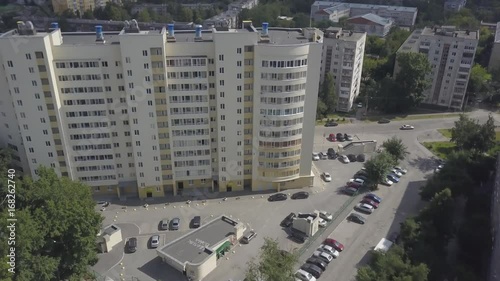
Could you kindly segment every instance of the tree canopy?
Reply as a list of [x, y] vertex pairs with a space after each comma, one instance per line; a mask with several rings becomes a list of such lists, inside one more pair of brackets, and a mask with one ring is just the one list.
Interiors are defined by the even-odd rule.
[[424, 92], [430, 85], [430, 80], [427, 76], [431, 71], [431, 66], [425, 54], [409, 52], [411, 53], [402, 53], [397, 56], [397, 63], [399, 67], [399, 71], [395, 75], [394, 82], [395, 80], [395, 87], [394, 98], [398, 95], [401, 97], [399, 104], [402, 110], [406, 110], [412, 107], [419, 105], [424, 99]]
[[395, 162], [398, 162], [405, 159], [405, 158], [409, 153], [406, 147], [401, 139], [396, 137], [397, 136], [393, 136], [393, 137], [383, 142], [382, 146], [388, 154], [390, 154], [393, 158]]
[[375, 155], [364, 164], [366, 170], [367, 176], [367, 185], [372, 189], [377, 189], [378, 184], [382, 182], [386, 177], [388, 173], [395, 163], [394, 159], [388, 152], [383, 152]]
[[455, 143], [458, 148], [472, 151], [485, 152], [492, 148], [495, 144], [496, 137], [494, 120], [491, 114], [485, 124], [479, 124], [478, 120], [473, 119], [463, 114], [459, 116], [459, 121], [455, 121], [455, 126], [451, 130], [451, 141]]
[[[17, 258], [16, 271], [12, 280], [81, 280], [88, 272], [88, 266], [97, 263], [97, 258], [95, 242], [96, 236], [101, 226], [102, 216], [94, 210], [95, 204], [92, 198], [90, 188], [82, 183], [74, 182], [67, 178], [58, 178], [54, 171], [47, 168], [39, 167], [39, 180], [33, 180], [28, 177], [16, 180], [16, 216], [18, 225], [16, 227], [16, 254]], [[1, 219], [1, 225], [5, 228], [6, 219]], [[5, 197], [6, 190], [2, 189], [2, 197]], [[6, 208], [3, 204], [0, 208]]]
[[280, 249], [277, 241], [266, 237], [264, 244], [261, 248], [261, 251], [258, 260], [253, 260], [249, 262], [245, 280], [252, 281], [286, 281], [293, 280], [294, 271], [294, 267], [298, 257], [295, 253], [290, 253]]

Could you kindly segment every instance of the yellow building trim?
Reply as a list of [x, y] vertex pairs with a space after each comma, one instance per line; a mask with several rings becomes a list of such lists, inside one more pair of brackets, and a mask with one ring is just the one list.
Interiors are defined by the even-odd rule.
[[292, 161], [296, 160], [300, 160], [300, 155], [294, 155], [296, 156], [278, 158], [272, 158], [258, 157], [258, 161], [261, 162], [274, 163], [279, 162]]

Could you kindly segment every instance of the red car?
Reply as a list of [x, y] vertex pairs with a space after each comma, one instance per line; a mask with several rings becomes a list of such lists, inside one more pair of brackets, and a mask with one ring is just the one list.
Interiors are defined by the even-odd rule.
[[377, 209], [379, 205], [380, 204], [376, 202], [367, 198], [365, 198], [359, 203], [367, 204], [372, 206], [376, 209]]
[[336, 250], [340, 252], [342, 252], [344, 249], [344, 245], [334, 239], [330, 238], [328, 238], [322, 243], [325, 245], [331, 246], [332, 247]]
[[336, 141], [336, 137], [335, 134], [332, 133], [330, 134], [328, 139], [330, 140], [328, 141], [335, 142]]

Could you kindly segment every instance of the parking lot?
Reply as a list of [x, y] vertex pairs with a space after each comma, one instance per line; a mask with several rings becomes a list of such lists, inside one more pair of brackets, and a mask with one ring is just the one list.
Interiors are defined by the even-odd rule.
[[[309, 199], [272, 202], [267, 201], [268, 194], [243, 196], [239, 199], [230, 196], [226, 201], [219, 199], [208, 199], [204, 204], [200, 201], [172, 203], [168, 205], [160, 204], [150, 204], [147, 208], [140, 206], [123, 209], [118, 205], [111, 205], [103, 213], [106, 217], [104, 224], [115, 223], [121, 225], [136, 225], [139, 230], [139, 250], [132, 254], [123, 254], [123, 249], [119, 249], [124, 260], [118, 260], [115, 267], [111, 262], [108, 269], [99, 264], [99, 272], [118, 281], [122, 273], [125, 278], [135, 277], [142, 281], [157, 280], [185, 280], [183, 276], [159, 260], [155, 250], [147, 248], [147, 241], [151, 235], [160, 233], [163, 245], [189, 231], [189, 222], [192, 217], [198, 215], [202, 216], [202, 223], [224, 214], [247, 225], [247, 229], [254, 229], [259, 234], [247, 245], [239, 245], [233, 248], [224, 259], [219, 260], [217, 268], [204, 279], [208, 281], [235, 280], [243, 280], [247, 262], [258, 254], [265, 236], [277, 239], [282, 249], [287, 250], [299, 249], [303, 246], [287, 238], [287, 233], [279, 225], [282, 219], [290, 213], [307, 212], [322, 210], [335, 214], [351, 197], [342, 194], [340, 190], [356, 171], [360, 170], [363, 164], [359, 162], [344, 164], [337, 160], [321, 160], [314, 162], [313, 171], [316, 175], [314, 187], [301, 189], [308, 191], [310, 195]], [[340, 256], [327, 270], [329, 276], [338, 276], [337, 280], [351, 280], [357, 267], [365, 263], [367, 251], [389, 232], [396, 230], [400, 221], [417, 211], [421, 205], [418, 195], [418, 189], [425, 177], [434, 167], [428, 162], [432, 155], [419, 144], [419, 139], [432, 136], [436, 128], [451, 127], [454, 119], [436, 120], [421, 120], [415, 131], [399, 132], [399, 123], [378, 125], [369, 123], [343, 125], [338, 128], [317, 127], [315, 141], [315, 152], [326, 152], [329, 147], [336, 147], [336, 143], [331, 143], [325, 139], [329, 132], [339, 132], [351, 134], [354, 140], [377, 140], [379, 144], [394, 135], [402, 138], [411, 154], [403, 165], [409, 168], [409, 172], [400, 182], [392, 187], [381, 187], [377, 193], [385, 200], [373, 214], [367, 216], [367, 224], [361, 225], [344, 221], [345, 217], [352, 211], [352, 207], [358, 202], [357, 198], [338, 216], [316, 240], [311, 242], [299, 260], [304, 262], [326, 237], [333, 237], [345, 245], [346, 249]], [[161, 219], [179, 217], [181, 220], [180, 231], [159, 231], [158, 226]], [[332, 176], [332, 182], [326, 183], [318, 176], [323, 172], [329, 172]], [[123, 233], [124, 238], [138, 234]], [[107, 254], [103, 254], [101, 260], [106, 260]], [[286, 192], [292, 194], [298, 190], [290, 190]]]

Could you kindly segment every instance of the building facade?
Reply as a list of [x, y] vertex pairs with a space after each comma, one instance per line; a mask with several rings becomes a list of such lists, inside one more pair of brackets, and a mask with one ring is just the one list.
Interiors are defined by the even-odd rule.
[[141, 31], [133, 20], [119, 33], [103, 33], [99, 26], [94, 33], [62, 33], [55, 23], [49, 33], [38, 33], [27, 24], [20, 23], [18, 28], [0, 36], [0, 52], [5, 76], [0, 85], [6, 92], [1, 98], [2, 143], [16, 151], [16, 163], [28, 175], [35, 176], [40, 165], [52, 167], [58, 174], [90, 185], [98, 195], [153, 197], [181, 194], [197, 188], [213, 192], [242, 190], [281, 189], [312, 185], [311, 158], [321, 59], [322, 32], [315, 29], [270, 29], [265, 25], [260, 33], [247, 21], [244, 29], [221, 32], [215, 30], [175, 31], [173, 25], [158, 31]]
[[494, 41], [490, 58], [488, 66], [488, 70], [491, 71], [500, 70], [500, 22], [496, 23], [496, 27]]
[[343, 112], [347, 112], [352, 108], [354, 101], [359, 94], [362, 74], [362, 70], [366, 37], [366, 33], [361, 33], [349, 31], [345, 31], [340, 28], [335, 28], [331, 27], [325, 31], [325, 36], [323, 40], [322, 66], [321, 69], [321, 81], [324, 81], [327, 73], [331, 73], [335, 82], [336, 92], [338, 96], [337, 110]]
[[448, 12], [457, 12], [461, 10], [461, 9], [465, 7], [467, 1], [465, 0], [446, 0], [444, 4], [444, 10]]
[[340, 18], [360, 16], [368, 14], [374, 14], [380, 17], [388, 19], [392, 19], [395, 25], [409, 27], [411, 27], [415, 25], [418, 9], [414, 7], [379, 5], [348, 3], [325, 1], [315, 1], [311, 7], [311, 20], [318, 21], [329, 20], [335, 22], [339, 22]]
[[[440, 27], [430, 28], [427, 27], [422, 30], [415, 30], [412, 34], [403, 44], [396, 54], [407, 52], [416, 52], [424, 54], [427, 56], [432, 69], [429, 79], [432, 79], [432, 84], [427, 91], [423, 103], [435, 105], [451, 109], [461, 110], [465, 100], [467, 87], [471, 70], [473, 65], [476, 50], [479, 38], [479, 31], [458, 30], [453, 26], [444, 26]], [[398, 69], [397, 59], [394, 72], [396, 76]]]
[[86, 11], [95, 9], [96, 5], [96, 1], [94, 0], [81, 0], [77, 1], [69, 0], [52, 0], [52, 5], [54, 13], [59, 14], [61, 14], [67, 10], [73, 11], [74, 13], [78, 12], [82, 14]]
[[353, 30], [359, 32], [365, 32], [371, 36], [375, 36], [383, 38], [388, 34], [393, 26], [393, 22], [392, 19], [383, 18], [377, 15], [373, 14], [364, 14], [366, 15], [355, 16], [348, 19], [346, 21], [347, 24], [352, 27]]

